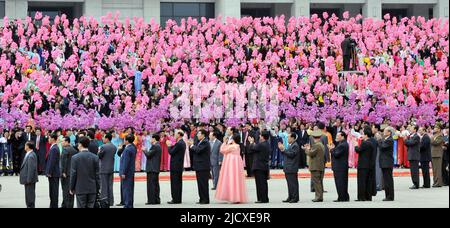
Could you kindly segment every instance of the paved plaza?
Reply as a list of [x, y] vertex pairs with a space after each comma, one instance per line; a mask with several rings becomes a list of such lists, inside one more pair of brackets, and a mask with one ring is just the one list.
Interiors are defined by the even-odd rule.
[[[137, 174], [137, 179], [135, 187], [135, 202], [134, 206], [137, 208], [173, 208], [177, 207], [184, 208], [367, 208], [365, 207], [377, 208], [449, 208], [449, 187], [430, 189], [408, 190], [411, 185], [411, 181], [409, 176], [401, 175], [395, 176], [396, 202], [381, 202], [384, 197], [384, 192], [381, 192], [375, 197], [373, 202], [355, 202], [357, 190], [357, 179], [353, 177], [356, 171], [352, 170], [352, 176], [349, 181], [349, 191], [351, 198], [351, 202], [345, 203], [335, 203], [333, 202], [337, 197], [334, 180], [330, 175], [330, 171], [327, 171], [328, 176], [324, 181], [324, 188], [329, 192], [324, 194], [324, 203], [314, 203], [310, 201], [314, 198], [314, 193], [309, 192], [310, 178], [300, 178], [300, 203], [296, 204], [285, 204], [281, 201], [287, 198], [287, 187], [286, 182], [282, 177], [282, 171], [273, 171], [272, 174], [278, 176], [269, 180], [269, 190], [270, 204], [253, 204], [256, 199], [256, 192], [254, 179], [247, 179], [247, 186], [249, 195], [250, 203], [246, 204], [231, 204], [220, 202], [214, 200], [214, 191], [210, 192], [211, 200], [211, 204], [202, 206], [196, 204], [198, 198], [196, 181], [191, 178], [194, 174], [190, 172], [185, 172], [185, 180], [183, 183], [183, 204], [173, 206], [165, 203], [171, 199], [170, 194], [170, 183], [168, 180], [168, 173], [161, 173], [161, 199], [163, 204], [156, 206], [146, 206], [146, 182], [142, 181], [145, 174], [141, 173]], [[4, 189], [0, 193], [0, 208], [25, 208], [24, 187], [19, 184], [18, 177], [5, 177], [1, 176], [0, 182]], [[47, 178], [40, 176], [36, 188], [36, 208], [46, 208], [49, 206], [48, 185]], [[120, 184], [115, 181], [114, 186], [115, 203], [118, 203], [120, 199]], [[304, 176], [309, 173], [303, 169], [300, 173]], [[62, 195], [60, 191], [60, 203], [62, 200]]]

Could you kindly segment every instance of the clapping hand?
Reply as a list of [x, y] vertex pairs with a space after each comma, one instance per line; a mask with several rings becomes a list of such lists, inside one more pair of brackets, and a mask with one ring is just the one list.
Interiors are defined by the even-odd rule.
[[332, 144], [328, 144], [330, 145], [328, 146], [330, 150], [331, 150], [335, 148], [335, 146], [332, 142]]
[[172, 142], [169, 140], [167, 140], [166, 143], [167, 146], [170, 147], [172, 146]]

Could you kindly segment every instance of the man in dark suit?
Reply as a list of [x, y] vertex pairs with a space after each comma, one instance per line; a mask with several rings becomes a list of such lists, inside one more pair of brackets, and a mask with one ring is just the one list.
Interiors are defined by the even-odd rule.
[[353, 48], [352, 44], [354, 44], [354, 42], [349, 34], [346, 34], [345, 37], [344, 41], [341, 43], [341, 47], [343, 56], [343, 65], [344, 71], [349, 71], [350, 69], [350, 64], [352, 57], [352, 52]]
[[63, 151], [61, 157], [61, 173], [62, 171], [61, 184], [63, 193], [63, 197], [62, 208], [73, 208], [74, 204], [74, 199], [73, 195], [70, 194], [70, 179], [71, 165], [71, 161], [74, 155], [78, 153], [78, 151], [74, 149], [71, 145], [69, 137], [65, 137], [62, 143], [63, 147]]
[[251, 146], [250, 147], [249, 154], [253, 155], [253, 165], [252, 170], [254, 174], [255, 178], [257, 193], [257, 203], [269, 203], [268, 190], [268, 183], [269, 161], [271, 152], [270, 150], [270, 146], [268, 141], [270, 137], [270, 133], [264, 130], [261, 134], [258, 144], [255, 144], [255, 139], [253, 137], [249, 137], [250, 142]]
[[288, 148], [284, 148], [283, 144], [281, 142], [277, 143], [280, 150], [284, 157], [284, 165], [283, 169], [287, 183], [288, 187], [288, 198], [282, 202], [287, 203], [299, 203], [299, 184], [298, 179], [299, 159], [299, 155], [300, 148], [296, 141], [297, 134], [293, 132], [288, 135], [288, 141], [289, 145]]
[[159, 134], [154, 134], [151, 139], [152, 148], [144, 150], [144, 153], [147, 158], [146, 164], [147, 180], [147, 201], [146, 205], [156, 205], [161, 204], [160, 196], [160, 192], [159, 177], [160, 171], [161, 157], [162, 151], [160, 143], [160, 138]]
[[[358, 199], [355, 201], [372, 201], [373, 193], [371, 187], [370, 171], [372, 162], [371, 161], [373, 157], [374, 150], [372, 142], [369, 140], [372, 135], [372, 131], [370, 127], [366, 126], [363, 131], [363, 137], [362, 135], [363, 140], [360, 146], [355, 146], [355, 152], [359, 155], [358, 158], [357, 176], [358, 176], [357, 180], [358, 184]], [[355, 138], [353, 145], [358, 145]]]
[[182, 178], [184, 167], [184, 158], [186, 150], [186, 144], [183, 139], [184, 133], [179, 130], [176, 134], [176, 139], [177, 141], [173, 147], [168, 140], [168, 142], [170, 158], [170, 172], [171, 192], [172, 200], [167, 203], [171, 204], [182, 204], [182, 186], [183, 188], [182, 182], [183, 182]]
[[101, 199], [108, 199], [109, 205], [112, 206], [114, 205], [113, 182], [114, 176], [114, 164], [115, 154], [117, 150], [117, 147], [111, 143], [112, 137], [111, 133], [107, 133], [103, 139], [104, 144], [100, 147], [98, 155], [100, 163], [100, 170], [101, 192]]
[[36, 132], [36, 136], [34, 142], [36, 146], [36, 150], [38, 161], [38, 171], [39, 175], [43, 174], [45, 169], [46, 157], [47, 151], [46, 149], [47, 137], [43, 136], [42, 134], [42, 130], [39, 128], [37, 128], [35, 132]]
[[27, 208], [35, 208], [35, 186], [38, 181], [37, 162], [37, 157], [34, 151], [34, 142], [28, 141], [25, 145], [26, 154], [20, 169], [20, 184], [25, 186], [25, 199]]
[[35, 135], [32, 131], [32, 126], [28, 125], [27, 125], [25, 129], [25, 131], [23, 135], [25, 142], [31, 141], [35, 141]]
[[199, 200], [198, 204], [210, 204], [209, 193], [209, 183], [210, 167], [211, 169], [210, 163], [210, 159], [211, 147], [209, 142], [207, 139], [207, 134], [206, 130], [201, 129], [197, 134], [199, 141], [200, 142], [194, 145], [192, 140], [189, 142], [190, 150], [193, 155], [193, 168], [196, 172], [198, 188], [200, 200]]
[[96, 155], [97, 155], [99, 150], [99, 146], [97, 140], [95, 138], [95, 132], [92, 130], [91, 129], [88, 133], [88, 136], [90, 140], [90, 143], [88, 149], [90, 152], [95, 154]]
[[334, 175], [335, 183], [338, 195], [338, 199], [334, 202], [348, 202], [350, 199], [348, 191], [348, 171], [349, 167], [348, 163], [349, 153], [349, 146], [347, 142], [347, 136], [345, 132], [341, 131], [336, 134], [336, 140], [337, 146], [335, 147], [333, 143], [330, 148], [332, 161], [332, 168]]
[[304, 124], [302, 123], [296, 133], [297, 133], [297, 144], [299, 145], [300, 149], [299, 164], [299, 168], [304, 168], [307, 166], [306, 162], [306, 155], [302, 147], [308, 143], [309, 143], [309, 136], [306, 129]]
[[394, 201], [394, 181], [393, 176], [394, 160], [393, 149], [394, 145], [394, 141], [392, 136], [394, 132], [394, 128], [388, 127], [383, 130], [383, 138], [378, 141], [379, 148], [380, 152], [379, 159], [379, 164], [382, 171], [384, 184], [385, 194], [385, 199], [382, 201]]
[[423, 188], [431, 188], [430, 167], [430, 163], [432, 159], [431, 154], [431, 140], [424, 127], [420, 127], [418, 132], [420, 137], [421, 137], [420, 150], [420, 165], [422, 170], [423, 182], [424, 180]]
[[223, 159], [223, 154], [219, 152], [222, 145], [222, 142], [218, 140], [219, 133], [215, 131], [216, 132], [210, 132], [210, 136], [211, 154], [211, 166], [212, 174], [213, 186], [212, 190], [216, 190], [218, 182], [220, 171], [221, 166]]
[[57, 143], [58, 136], [54, 132], [49, 138], [50, 148], [47, 159], [46, 165], [46, 169], [45, 173], [48, 178], [49, 184], [50, 207], [51, 208], [58, 208], [59, 186], [59, 179], [61, 175], [60, 168], [60, 152]]
[[417, 133], [418, 127], [416, 126], [410, 126], [410, 130], [411, 134], [407, 140], [405, 140], [405, 144], [407, 147], [407, 156], [410, 163], [411, 176], [413, 184], [413, 186], [409, 188], [411, 189], [419, 189], [420, 185], [419, 167], [420, 155], [420, 138], [418, 134]]
[[135, 146], [133, 143], [135, 139], [134, 135], [129, 134], [125, 138], [125, 148], [121, 156], [120, 163], [120, 176], [122, 180], [122, 188], [124, 204], [124, 208], [133, 208], [134, 200], [134, 188], [135, 166], [136, 153], [137, 151]]
[[100, 191], [99, 161], [98, 156], [90, 152], [88, 149], [90, 141], [87, 137], [83, 137], [79, 139], [78, 148], [80, 152], [73, 157], [71, 163], [71, 167], [70, 192], [73, 196], [75, 194], [77, 198], [77, 208], [94, 208], [96, 197]]

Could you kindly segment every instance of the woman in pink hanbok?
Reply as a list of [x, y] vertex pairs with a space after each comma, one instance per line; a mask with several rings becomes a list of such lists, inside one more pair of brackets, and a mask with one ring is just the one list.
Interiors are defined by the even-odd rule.
[[241, 156], [240, 155], [240, 145], [235, 142], [240, 142], [240, 136], [237, 134], [233, 136], [233, 140], [228, 144], [224, 143], [221, 148], [220, 152], [224, 155], [221, 171], [220, 172], [218, 184], [215, 198], [220, 201], [225, 201], [233, 203], [244, 203], [248, 202], [245, 173], [244, 170], [244, 164]]

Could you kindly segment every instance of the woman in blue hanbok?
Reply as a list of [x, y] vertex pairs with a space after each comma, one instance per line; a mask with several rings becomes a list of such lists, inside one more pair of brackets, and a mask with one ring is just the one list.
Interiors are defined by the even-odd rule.
[[[144, 135], [142, 136], [143, 142], [143, 150], [147, 150], [151, 149], [152, 145], [150, 141], [152, 136], [153, 135], [148, 132], [144, 132]], [[146, 153], [142, 153], [141, 162], [141, 170], [145, 171], [146, 170], [146, 166], [147, 158], [145, 154]]]
[[[119, 149], [122, 148], [123, 141], [120, 137], [120, 135], [115, 132], [111, 133], [113, 134], [112, 144], [116, 146], [118, 150]], [[115, 155], [114, 168], [114, 172], [119, 172], [120, 164], [120, 157], [117, 155], [117, 151]]]

